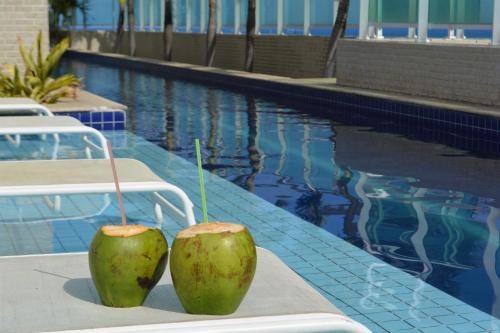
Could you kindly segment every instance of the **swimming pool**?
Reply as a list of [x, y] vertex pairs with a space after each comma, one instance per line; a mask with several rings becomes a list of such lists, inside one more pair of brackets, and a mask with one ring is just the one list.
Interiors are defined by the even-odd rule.
[[498, 231], [500, 224], [500, 163], [498, 151], [476, 151], [480, 144], [472, 139], [468, 150], [454, 148], [449, 136], [438, 128], [424, 127], [417, 130], [409, 123], [394, 122], [364, 115], [362, 111], [346, 115], [343, 110], [313, 107], [276, 100], [269, 96], [256, 96], [218, 89], [138, 72], [65, 59], [62, 69], [84, 77], [85, 89], [129, 106], [128, 130], [182, 157], [194, 162], [193, 138], [200, 137], [203, 141], [204, 168], [320, 227], [340, 237], [391, 264], [488, 313], [500, 317], [500, 307], [497, 298], [499, 264]]

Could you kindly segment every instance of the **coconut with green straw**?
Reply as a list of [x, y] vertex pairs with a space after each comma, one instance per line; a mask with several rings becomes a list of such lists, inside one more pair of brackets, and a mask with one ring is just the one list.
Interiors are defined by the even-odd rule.
[[102, 227], [95, 235], [90, 246], [89, 255], [89, 264], [91, 275], [103, 305], [115, 307], [132, 307], [142, 305], [148, 294], [160, 279], [166, 268], [168, 253], [168, 244], [161, 230], [140, 225], [131, 225], [127, 224], [119, 183], [118, 176], [113, 156], [110, 142], [106, 144], [109, 152], [112, 173], [117, 195], [122, 225], [110, 225]]
[[199, 140], [195, 140], [202, 206], [205, 223], [192, 226], [179, 232], [175, 237], [171, 251], [170, 269], [175, 290], [184, 308], [188, 313], [195, 314], [225, 315], [233, 313], [239, 306], [249, 288], [256, 270], [256, 250], [254, 242], [249, 232], [243, 225], [230, 223], [216, 222], [208, 222], [208, 218]]

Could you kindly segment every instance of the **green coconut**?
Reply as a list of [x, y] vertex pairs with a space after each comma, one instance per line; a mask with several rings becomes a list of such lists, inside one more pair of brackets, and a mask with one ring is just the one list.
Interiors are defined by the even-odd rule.
[[176, 236], [171, 250], [170, 269], [174, 287], [181, 303], [188, 314], [198, 314], [223, 315], [233, 313], [239, 306], [250, 286], [256, 269], [256, 250], [254, 242], [249, 232], [243, 225], [215, 222], [206, 224], [199, 224], [180, 231]]
[[168, 244], [161, 230], [138, 225], [127, 225], [125, 226], [104, 226], [96, 233], [91, 244], [89, 254], [89, 263], [91, 275], [103, 305], [114, 307], [132, 307], [142, 305], [148, 294], [158, 282], [165, 270], [168, 256]]

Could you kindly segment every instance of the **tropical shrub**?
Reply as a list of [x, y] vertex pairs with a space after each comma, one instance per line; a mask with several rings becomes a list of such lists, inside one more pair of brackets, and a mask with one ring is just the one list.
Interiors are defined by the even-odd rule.
[[90, 0], [49, 0], [49, 17], [50, 39], [51, 45], [54, 45], [68, 35], [68, 31], [72, 25], [76, 23], [76, 19], [75, 14], [79, 11], [83, 20], [84, 27], [88, 26], [87, 25], [88, 12], [90, 8]]
[[69, 46], [69, 39], [65, 38], [50, 50], [49, 54], [44, 59], [42, 48], [42, 35], [40, 31], [38, 35], [36, 43], [36, 59], [33, 54], [34, 52], [33, 47], [28, 53], [22, 40], [23, 39], [19, 39], [19, 50], [24, 63], [25, 70], [23, 75], [17, 65], [5, 65], [2, 71], [0, 67], [0, 97], [29, 97], [40, 103], [55, 103], [59, 98], [74, 94], [75, 89], [80, 85], [80, 79], [71, 74], [65, 74], [56, 78], [51, 77], [58, 64], [62, 56]]

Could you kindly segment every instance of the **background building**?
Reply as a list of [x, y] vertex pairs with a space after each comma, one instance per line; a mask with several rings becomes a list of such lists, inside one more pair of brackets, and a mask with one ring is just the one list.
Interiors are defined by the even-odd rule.
[[48, 34], [49, 30], [48, 19], [48, 4], [47, 0], [0, 0], [0, 65], [11, 63], [21, 64], [22, 60], [19, 54], [17, 38], [22, 38], [27, 45], [31, 46], [34, 42], [39, 31], [42, 31], [44, 39], [43, 41], [45, 50], [48, 50]]

